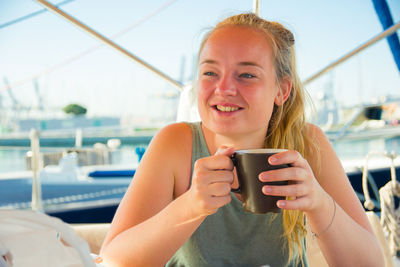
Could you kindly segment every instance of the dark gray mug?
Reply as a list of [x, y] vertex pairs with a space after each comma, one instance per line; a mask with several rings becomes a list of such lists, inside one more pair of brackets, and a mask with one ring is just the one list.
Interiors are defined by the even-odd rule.
[[247, 150], [237, 150], [231, 157], [236, 169], [239, 185], [238, 189], [232, 189], [232, 192], [241, 194], [242, 198], [243, 207], [245, 211], [248, 211], [253, 213], [260, 214], [271, 212], [279, 213], [281, 210], [276, 204], [277, 200], [284, 199], [286, 197], [265, 195], [262, 191], [262, 187], [265, 185], [287, 185], [288, 181], [265, 182], [261, 182], [258, 177], [261, 172], [288, 167], [288, 164], [280, 165], [269, 165], [268, 158], [273, 155], [280, 152], [287, 151], [284, 149], [251, 149]]

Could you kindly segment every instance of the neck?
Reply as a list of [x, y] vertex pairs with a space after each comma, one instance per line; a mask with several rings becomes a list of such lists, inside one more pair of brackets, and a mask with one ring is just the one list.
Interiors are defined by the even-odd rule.
[[205, 140], [211, 155], [215, 154], [218, 148], [223, 145], [233, 147], [235, 148], [235, 150], [245, 149], [264, 148], [264, 144], [266, 132], [255, 132], [253, 133], [225, 135], [216, 133], [205, 127], [202, 122], [202, 129], [204, 136]]

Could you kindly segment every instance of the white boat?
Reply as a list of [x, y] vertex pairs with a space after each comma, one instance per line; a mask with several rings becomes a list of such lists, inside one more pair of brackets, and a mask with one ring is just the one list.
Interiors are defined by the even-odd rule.
[[399, 102], [396, 98], [396, 101], [392, 100], [387, 100], [381, 103], [359, 105], [336, 112], [341, 114], [341, 120], [337, 120], [336, 124], [329, 120], [325, 124], [321, 126], [325, 131], [331, 142], [336, 142], [342, 140], [361, 140], [383, 138], [389, 139], [400, 136], [400, 111], [398, 108]]

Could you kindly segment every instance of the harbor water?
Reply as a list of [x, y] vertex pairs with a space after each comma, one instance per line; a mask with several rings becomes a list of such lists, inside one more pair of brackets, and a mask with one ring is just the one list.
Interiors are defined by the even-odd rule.
[[[390, 152], [394, 151], [400, 155], [400, 137], [386, 139], [384, 138], [378, 138], [367, 140], [343, 140], [332, 143], [335, 150], [341, 160], [344, 160], [365, 158], [370, 151], [376, 151], [381, 152], [385, 151]], [[19, 171], [25, 170], [25, 155], [31, 149], [28, 147], [4, 147], [0, 147], [0, 173]], [[112, 152], [112, 164], [134, 164], [138, 162], [138, 157], [135, 151], [137, 147], [141, 147], [146, 148], [147, 144], [143, 144], [139, 145], [124, 145]], [[40, 152], [54, 152], [63, 150], [59, 147], [55, 148], [47, 147], [42, 147]]]
[[336, 152], [341, 160], [345, 160], [365, 158], [369, 152], [394, 152], [400, 155], [400, 136], [390, 138], [380, 138], [357, 140], [344, 140], [338, 141], [332, 144]]

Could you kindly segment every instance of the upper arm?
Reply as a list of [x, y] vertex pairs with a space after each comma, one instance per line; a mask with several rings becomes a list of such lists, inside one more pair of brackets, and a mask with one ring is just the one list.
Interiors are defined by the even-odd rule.
[[133, 179], [115, 214], [110, 230], [105, 240], [104, 244], [109, 242], [120, 233], [129, 228], [142, 222], [156, 214], [169, 204], [174, 199], [176, 176], [182, 176], [182, 173], [187, 174], [187, 167], [184, 163], [186, 158], [191, 155], [191, 131], [186, 124], [181, 123], [167, 126], [159, 131], [153, 138], [144, 155], [137, 169]]
[[372, 233], [373, 232], [363, 208], [346, 174], [340, 161], [327, 137], [319, 127], [312, 125], [308, 125], [310, 132], [314, 140], [317, 140], [320, 151], [319, 152], [320, 158], [319, 162], [309, 162], [312, 168], [315, 176], [322, 188], [332, 197], [333, 197], [340, 207], [361, 226]]

